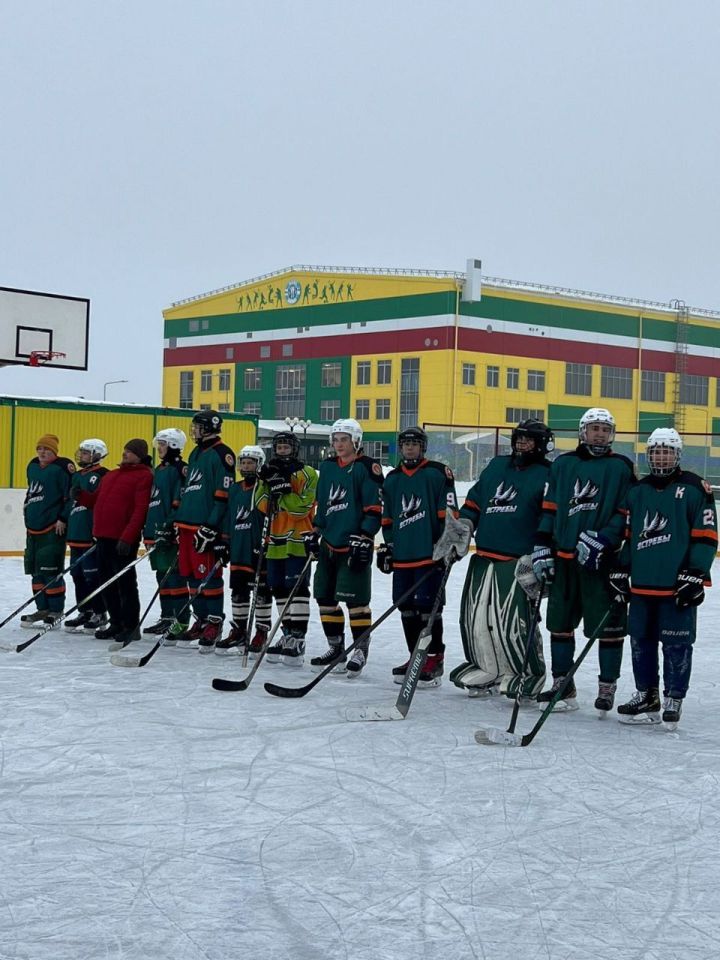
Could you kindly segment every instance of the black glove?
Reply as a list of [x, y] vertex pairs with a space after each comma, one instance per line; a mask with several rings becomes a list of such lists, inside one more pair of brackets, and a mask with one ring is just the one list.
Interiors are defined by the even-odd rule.
[[382, 544], [377, 548], [376, 563], [377, 567], [383, 574], [389, 574], [393, 572], [393, 548], [392, 544]]
[[267, 478], [266, 482], [271, 498], [277, 499], [292, 492], [292, 487], [289, 479], [288, 479], [281, 474], [276, 472]]
[[313, 531], [303, 536], [303, 540], [306, 556], [311, 557], [315, 560], [318, 560], [320, 555], [320, 535], [317, 531]]
[[134, 549], [134, 545], [130, 544], [123, 540], [119, 540], [116, 545], [116, 552], [120, 557], [127, 558], [132, 554]]
[[195, 533], [193, 539], [193, 544], [194, 548], [197, 553], [205, 553], [211, 551], [218, 540], [219, 536], [218, 532], [214, 529], [208, 526], [202, 525]]
[[211, 547], [215, 561], [215, 562], [220, 561], [225, 565], [230, 560], [230, 550], [228, 542], [219, 538]]
[[173, 523], [170, 522], [156, 527], [155, 534], [155, 543], [173, 544], [176, 543], [178, 538], [177, 531]]
[[622, 570], [614, 570], [609, 575], [609, 583], [613, 597], [614, 602], [624, 604], [628, 602], [631, 597], [629, 572]]
[[352, 571], [358, 572], [367, 568], [372, 562], [374, 550], [374, 540], [360, 534], [351, 534], [348, 540], [349, 545], [348, 568]]
[[79, 501], [81, 494], [81, 488], [78, 486], [74, 486], [71, 491], [71, 496], [74, 501]]
[[676, 604], [679, 609], [698, 606], [704, 602], [704, 578], [703, 574], [696, 570], [690, 570], [686, 569], [679, 572], [676, 582], [675, 589], [675, 594]]

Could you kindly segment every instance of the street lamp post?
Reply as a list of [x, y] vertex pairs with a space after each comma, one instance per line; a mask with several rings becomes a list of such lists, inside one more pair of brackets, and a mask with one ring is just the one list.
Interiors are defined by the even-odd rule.
[[103, 386], [103, 401], [106, 401], [107, 387], [114, 384], [119, 384], [128, 383], [129, 381], [125, 379], [119, 379], [121, 380], [116, 380], [105, 382]]

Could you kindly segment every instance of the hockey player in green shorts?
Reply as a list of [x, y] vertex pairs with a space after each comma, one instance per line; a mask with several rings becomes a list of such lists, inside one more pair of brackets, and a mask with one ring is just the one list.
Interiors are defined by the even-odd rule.
[[313, 588], [328, 646], [326, 653], [311, 659], [311, 667], [318, 671], [337, 660], [336, 672], [347, 672], [348, 678], [358, 677], [367, 662], [369, 640], [357, 646], [347, 664], [344, 652], [345, 619], [341, 604], [347, 605], [350, 630], [355, 641], [371, 623], [370, 597], [374, 538], [380, 527], [382, 509], [380, 495], [383, 476], [380, 464], [362, 453], [362, 428], [355, 419], [339, 419], [331, 426], [330, 439], [334, 454], [321, 465], [317, 493], [317, 507], [313, 534], [306, 539], [306, 551], [318, 558]]
[[534, 699], [542, 688], [545, 676], [542, 642], [537, 631], [529, 653], [526, 677], [521, 675], [532, 617], [529, 597], [514, 576], [518, 558], [531, 552], [542, 509], [543, 494], [551, 466], [545, 455], [554, 449], [554, 435], [543, 422], [526, 418], [512, 431], [512, 454], [494, 457], [469, 491], [460, 512], [460, 518], [476, 533], [476, 553], [470, 559], [461, 602], [460, 624], [465, 661], [451, 672], [450, 680], [471, 696], [487, 696], [498, 691], [514, 699], [521, 684], [521, 696]]
[[[551, 635], [551, 663], [554, 685], [536, 698], [542, 710], [550, 700], [574, 662], [575, 630], [582, 620], [586, 638], [595, 634], [604, 616], [608, 616], [599, 634], [599, 686], [595, 706], [600, 712], [612, 709], [618, 679], [620, 674], [627, 617], [626, 604], [616, 603], [616, 593], [610, 585], [610, 576], [623, 540], [625, 517], [621, 505], [634, 479], [634, 468], [630, 459], [612, 452], [611, 446], [615, 435], [615, 420], [605, 408], [590, 408], [579, 422], [579, 443], [576, 450], [561, 455], [552, 464], [532, 560], [536, 576], [550, 583], [546, 625]], [[556, 704], [555, 710], [577, 710], [576, 686], [572, 681], [563, 699]]]

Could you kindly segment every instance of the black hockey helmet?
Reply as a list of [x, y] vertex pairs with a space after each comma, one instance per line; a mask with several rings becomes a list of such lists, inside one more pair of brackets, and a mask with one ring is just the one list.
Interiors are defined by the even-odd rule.
[[192, 437], [196, 442], [200, 442], [206, 437], [218, 435], [221, 430], [223, 421], [221, 416], [217, 411], [211, 410], [201, 410], [194, 415], [191, 423], [190, 432]]
[[[420, 426], [411, 426], [399, 432], [398, 437], [398, 449], [404, 463], [408, 466], [415, 466], [427, 451], [428, 441], [427, 433]], [[407, 442], [416, 442], [420, 444], [421, 449], [420, 458], [415, 458], [409, 459], [402, 456], [402, 445]]]
[[[298, 458], [300, 447], [299, 438], [291, 431], [286, 431], [275, 434], [272, 440], [272, 450], [273, 456], [280, 456], [277, 452], [277, 445], [280, 443], [288, 443], [291, 447], [291, 452], [289, 458]], [[288, 458], [288, 454], [284, 456]]]
[[[554, 450], [554, 434], [543, 421], [533, 418], [523, 419], [513, 430], [511, 437], [511, 445], [514, 457], [520, 462], [530, 462], [534, 460], [543, 460], [550, 451]], [[527, 453], [522, 453], [517, 450], [516, 443], [521, 438], [532, 439], [535, 443], [535, 449]]]

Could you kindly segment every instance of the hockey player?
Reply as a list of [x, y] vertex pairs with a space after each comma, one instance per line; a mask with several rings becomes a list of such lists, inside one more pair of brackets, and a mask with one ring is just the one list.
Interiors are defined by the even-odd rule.
[[[243, 654], [248, 644], [250, 655], [254, 658], [262, 647], [270, 627], [272, 598], [266, 583], [266, 546], [263, 542], [263, 515], [256, 509], [255, 498], [258, 482], [257, 471], [265, 464], [265, 453], [259, 445], [246, 445], [238, 452], [238, 465], [241, 479], [230, 488], [223, 539], [227, 546], [230, 570], [232, 614], [230, 634], [215, 643], [215, 653], [219, 655]], [[258, 573], [260, 563], [260, 573], [255, 601], [255, 633], [251, 640], [249, 634], [252, 590]]]
[[323, 629], [328, 642], [328, 651], [311, 659], [311, 667], [319, 671], [336, 661], [335, 673], [347, 673], [348, 678], [358, 677], [367, 662], [369, 639], [355, 648], [348, 662], [344, 650], [345, 619], [340, 603], [347, 605], [350, 630], [355, 641], [371, 623], [370, 597], [374, 538], [380, 528], [382, 509], [380, 494], [383, 476], [380, 464], [362, 453], [362, 428], [355, 419], [338, 419], [331, 428], [330, 439], [334, 454], [321, 465], [317, 494], [317, 510], [314, 523], [314, 534], [306, 540], [306, 549], [318, 559], [312, 591], [318, 605]]
[[[691, 674], [693, 646], [696, 636], [697, 606], [704, 601], [704, 588], [710, 585], [710, 569], [716, 553], [718, 540], [715, 502], [709, 485], [696, 474], [681, 469], [682, 440], [674, 429], [662, 428], [654, 430], [647, 442], [646, 458], [650, 473], [627, 493], [627, 545], [631, 591], [629, 625], [636, 692], [630, 700], [618, 707], [620, 722], [630, 724], [660, 724], [658, 643], [663, 647], [663, 689], [662, 720], [673, 729], [679, 721]], [[627, 590], [627, 574], [616, 574], [615, 583], [623, 593]]]
[[[78, 503], [77, 496], [80, 491], [95, 492], [102, 478], [109, 470], [100, 463], [108, 454], [107, 445], [101, 439], [91, 438], [81, 442], [76, 453], [77, 469], [72, 478], [71, 491], [72, 505], [68, 519], [67, 544], [70, 548], [70, 561], [77, 564], [72, 571], [76, 600], [79, 604], [100, 585], [97, 548], [85, 558], [80, 558], [93, 546], [93, 507]], [[93, 634], [104, 627], [107, 620], [105, 598], [100, 594], [91, 601], [87, 607], [81, 607], [76, 616], [65, 620], [64, 627], [68, 632], [81, 631]]]
[[179, 533], [179, 556], [178, 567], [180, 575], [188, 583], [196, 620], [190, 629], [178, 635], [176, 648], [211, 653], [222, 629], [224, 596], [222, 568], [217, 569], [201, 593], [197, 594], [198, 586], [227, 554], [221, 535], [225, 521], [229, 492], [235, 478], [235, 454], [221, 439], [222, 417], [214, 410], [196, 412], [191, 422], [190, 435], [197, 445], [188, 458], [187, 478], [175, 516], [175, 524]]
[[[450, 468], [441, 463], [426, 458], [428, 439], [424, 430], [417, 425], [401, 431], [397, 437], [401, 463], [384, 479], [382, 528], [384, 543], [378, 548], [377, 564], [382, 573], [393, 573], [393, 601], [397, 600], [434, 565], [433, 550], [442, 534], [447, 510], [457, 511], [453, 474]], [[411, 654], [423, 628], [427, 625], [443, 574], [442, 568], [437, 567], [432, 576], [420, 584], [415, 593], [400, 606], [403, 629], [408, 649]], [[432, 637], [425, 666], [419, 677], [418, 687], [440, 686], [444, 668], [443, 622], [441, 612], [432, 624]], [[393, 680], [402, 685], [410, 659], [392, 670]]]
[[[620, 674], [627, 615], [626, 604], [616, 603], [616, 592], [610, 587], [610, 574], [622, 542], [625, 520], [621, 505], [634, 478], [633, 464], [627, 457], [613, 453], [611, 447], [615, 434], [615, 419], [605, 408], [591, 408], [584, 413], [579, 422], [579, 443], [576, 450], [561, 455], [552, 464], [532, 560], [536, 576], [551, 584], [546, 620], [551, 636], [552, 687], [537, 696], [539, 706], [543, 710], [573, 664], [575, 647], [574, 629], [583, 621], [585, 635], [589, 637], [595, 633], [606, 613], [607, 618], [599, 634], [599, 685], [595, 709], [608, 712], [613, 706], [617, 680]], [[576, 688], [572, 680], [564, 698], [556, 703], [555, 710], [577, 710]]]
[[39, 438], [36, 447], [37, 456], [30, 461], [27, 467], [28, 486], [23, 508], [26, 537], [24, 560], [25, 573], [32, 577], [32, 587], [37, 608], [35, 612], [21, 616], [21, 625], [30, 628], [36, 623], [51, 623], [58, 619], [64, 608], [65, 586], [62, 576], [50, 588], [41, 592], [45, 586], [62, 571], [64, 563], [67, 521], [70, 509], [70, 484], [76, 468], [70, 459], [58, 456], [60, 439], [54, 434], [45, 434]]
[[[257, 506], [264, 513], [271, 509], [270, 540], [267, 550], [267, 583], [279, 609], [284, 605], [305, 566], [306, 556], [304, 541], [307, 534], [312, 532], [314, 505], [318, 479], [316, 470], [299, 460], [299, 441], [293, 432], [280, 432], [273, 437], [272, 456], [259, 473], [262, 482], [258, 489]], [[282, 662], [288, 665], [301, 665], [304, 661], [306, 636], [309, 618], [309, 575], [305, 573], [283, 622], [283, 637], [266, 651], [268, 662]]]
[[[160, 460], [154, 471], [153, 485], [144, 532], [144, 541], [147, 549], [156, 546], [150, 557], [150, 565], [155, 572], [160, 592], [160, 618], [156, 623], [146, 628], [143, 633], [149, 635], [167, 634], [164, 645], [175, 645], [179, 635], [187, 631], [189, 618], [186, 613], [189, 594], [186, 580], [181, 577], [177, 568], [178, 560], [177, 536], [173, 522], [173, 517], [179, 505], [183, 486], [187, 476], [187, 465], [181, 456], [187, 441], [186, 433], [176, 428], [167, 428], [159, 431], [153, 439], [153, 446], [157, 449]], [[178, 615], [182, 615], [182, 621], [178, 620]]]
[[532, 616], [530, 599], [515, 577], [515, 568], [520, 557], [531, 552], [542, 509], [543, 493], [550, 469], [547, 453], [555, 448], [553, 434], [544, 423], [535, 419], [527, 419], [520, 422], [511, 435], [512, 454], [493, 457], [468, 493], [459, 516], [476, 534], [476, 553], [470, 559], [461, 601], [460, 627], [466, 661], [451, 671], [450, 680], [473, 696], [486, 696], [499, 691], [513, 698], [520, 692], [523, 698], [534, 698], [543, 686], [546, 671], [538, 632], [529, 653], [526, 678], [521, 675]]

